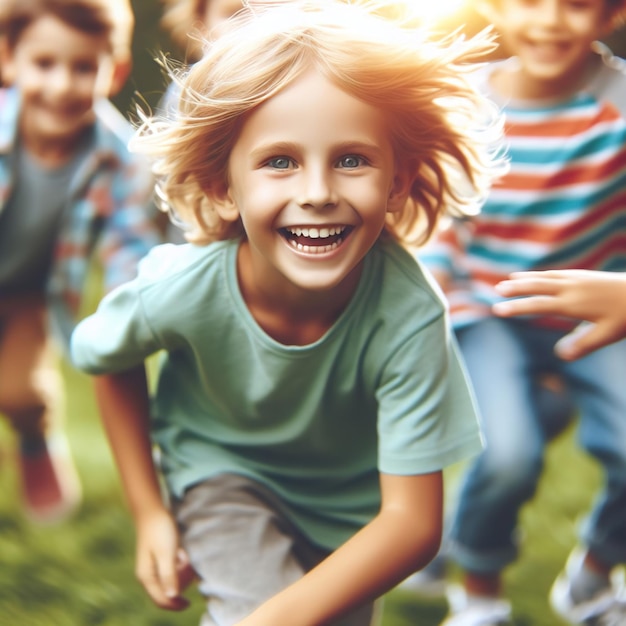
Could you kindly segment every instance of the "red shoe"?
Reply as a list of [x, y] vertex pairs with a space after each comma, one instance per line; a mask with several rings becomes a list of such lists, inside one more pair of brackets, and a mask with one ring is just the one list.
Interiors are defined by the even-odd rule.
[[33, 522], [39, 524], [50, 524], [60, 522], [69, 517], [77, 508], [81, 499], [80, 483], [72, 460], [67, 440], [61, 432], [47, 437], [25, 438], [20, 439], [17, 461], [22, 490], [23, 503], [26, 515]]

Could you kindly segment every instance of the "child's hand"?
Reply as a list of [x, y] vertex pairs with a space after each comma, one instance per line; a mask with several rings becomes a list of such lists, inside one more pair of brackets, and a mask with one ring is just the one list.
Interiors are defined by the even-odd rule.
[[528, 314], [557, 315], [583, 320], [582, 324], [574, 331], [559, 341], [555, 348], [558, 355], [565, 360], [576, 359], [626, 336], [626, 273], [579, 270], [552, 270], [546, 271], [523, 272], [512, 274], [509, 280], [503, 281], [496, 285], [496, 290], [505, 297], [528, 296], [523, 298], [496, 303], [493, 307], [494, 314], [505, 317]]
[[191, 567], [186, 553], [179, 545], [179, 540], [176, 525], [170, 514], [164, 511], [137, 522], [137, 542], [136, 575], [154, 602], [160, 607], [168, 610], [179, 611], [188, 607], [189, 601], [181, 595], [184, 590], [192, 581], [195, 577], [195, 573]]

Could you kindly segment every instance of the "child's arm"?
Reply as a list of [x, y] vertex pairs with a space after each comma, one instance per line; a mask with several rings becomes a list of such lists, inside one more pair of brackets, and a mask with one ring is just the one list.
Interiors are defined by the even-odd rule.
[[556, 344], [556, 350], [560, 357], [567, 360], [574, 360], [626, 336], [626, 273], [607, 272], [583, 270], [552, 270], [548, 271], [521, 272], [512, 274], [509, 280], [499, 283], [496, 288], [500, 294], [507, 297], [526, 296], [530, 297], [497, 303], [493, 308], [494, 313], [504, 317], [529, 314], [558, 315], [583, 320], [592, 324], [583, 324]]
[[184, 577], [187, 572], [186, 557], [179, 548], [176, 524], [163, 502], [157, 475], [153, 462], [150, 434], [149, 401], [144, 365], [133, 369], [114, 374], [98, 376], [95, 380], [96, 393], [104, 425], [121, 477], [123, 486], [134, 518], [137, 534], [136, 575], [156, 604], [164, 609], [181, 610], [187, 607], [188, 601], [180, 595], [179, 577]]
[[382, 504], [379, 514], [360, 531], [301, 579], [269, 600], [236, 626], [316, 626], [327, 624], [367, 601], [371, 601], [396, 585], [414, 571], [425, 566], [437, 553], [441, 540], [443, 487], [441, 471], [431, 474], [411, 476], [381, 475]]

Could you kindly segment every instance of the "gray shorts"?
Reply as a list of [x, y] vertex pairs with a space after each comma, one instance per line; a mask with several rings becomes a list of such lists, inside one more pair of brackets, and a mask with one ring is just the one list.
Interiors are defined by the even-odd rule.
[[[207, 480], [189, 489], [181, 500], [173, 500], [172, 507], [180, 528], [182, 543], [188, 554], [192, 565], [200, 577], [199, 589], [207, 600], [207, 607], [200, 626], [231, 626], [244, 618], [265, 601], [301, 577], [327, 556], [328, 552], [310, 543], [283, 514], [276, 496], [263, 486], [243, 476], [229, 474]], [[377, 621], [374, 617], [374, 605], [369, 603], [332, 626], [373, 626]]]

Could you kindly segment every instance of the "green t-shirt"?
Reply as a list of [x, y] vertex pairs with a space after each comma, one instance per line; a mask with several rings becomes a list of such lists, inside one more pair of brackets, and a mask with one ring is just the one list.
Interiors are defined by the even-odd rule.
[[272, 339], [256, 324], [239, 291], [236, 266], [238, 241], [230, 240], [203, 247], [171, 244], [154, 248], [141, 263], [137, 278], [108, 295], [95, 313], [80, 324], [72, 338], [72, 356], [77, 367], [95, 374], [122, 370], [138, 364], [152, 353], [164, 350], [153, 403], [153, 436], [161, 451], [162, 467], [170, 492], [179, 497], [190, 486], [218, 473], [237, 473], [261, 482], [280, 497], [290, 518], [314, 543], [334, 550], [379, 512], [380, 498], [378, 472], [406, 475], [434, 472], [482, 450], [474, 403], [448, 324], [445, 304], [414, 258], [394, 242], [379, 242], [366, 256], [361, 278], [353, 299], [330, 330], [312, 345], [286, 346]]

